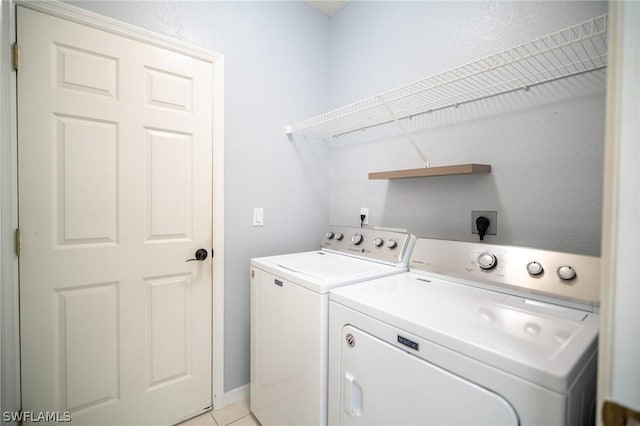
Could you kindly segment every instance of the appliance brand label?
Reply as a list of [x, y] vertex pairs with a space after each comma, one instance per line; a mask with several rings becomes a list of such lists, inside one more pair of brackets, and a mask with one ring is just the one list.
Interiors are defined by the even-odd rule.
[[419, 350], [419, 345], [418, 343], [406, 338], [399, 335], [397, 337], [397, 341], [402, 344], [408, 347], [417, 351]]

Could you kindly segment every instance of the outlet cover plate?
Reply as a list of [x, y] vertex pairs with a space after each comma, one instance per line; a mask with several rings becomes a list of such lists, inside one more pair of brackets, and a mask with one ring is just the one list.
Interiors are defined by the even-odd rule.
[[472, 234], [478, 234], [476, 223], [476, 218], [483, 216], [489, 219], [490, 223], [488, 229], [486, 233], [488, 235], [497, 235], [497, 211], [471, 211], [471, 226]]
[[368, 225], [369, 223], [369, 208], [365, 207], [362, 207], [360, 210], [360, 214], [363, 215], [364, 213], [365, 217], [364, 220], [363, 225]]

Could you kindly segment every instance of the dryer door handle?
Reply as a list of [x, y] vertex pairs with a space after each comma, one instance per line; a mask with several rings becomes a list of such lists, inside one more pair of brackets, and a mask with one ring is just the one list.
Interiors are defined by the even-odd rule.
[[362, 410], [363, 394], [361, 386], [356, 382], [354, 374], [347, 372], [344, 378], [344, 407], [348, 414], [353, 417], [360, 417], [362, 414]]

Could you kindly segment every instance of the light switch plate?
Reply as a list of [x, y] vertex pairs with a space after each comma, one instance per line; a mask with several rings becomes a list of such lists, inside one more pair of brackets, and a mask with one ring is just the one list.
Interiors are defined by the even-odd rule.
[[253, 226], [263, 226], [264, 213], [263, 208], [254, 208], [253, 211]]

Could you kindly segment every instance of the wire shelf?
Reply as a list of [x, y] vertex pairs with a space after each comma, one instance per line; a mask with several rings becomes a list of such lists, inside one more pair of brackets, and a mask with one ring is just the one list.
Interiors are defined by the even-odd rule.
[[419, 115], [519, 90], [527, 90], [533, 86], [607, 67], [607, 27], [608, 15], [605, 14], [495, 54], [351, 104], [287, 126], [283, 129], [288, 135], [305, 134], [337, 137], [368, 128], [412, 118]]

